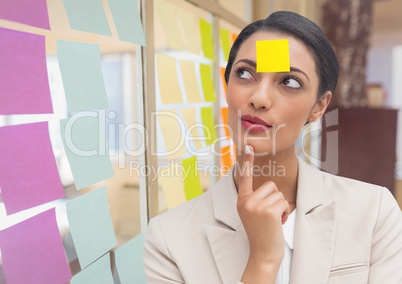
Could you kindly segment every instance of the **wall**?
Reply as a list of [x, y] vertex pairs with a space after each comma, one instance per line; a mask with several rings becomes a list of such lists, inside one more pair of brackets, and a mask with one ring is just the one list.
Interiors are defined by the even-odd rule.
[[[402, 63], [400, 53], [402, 42], [402, 17], [399, 15], [402, 8], [402, 2], [397, 0], [388, 0], [386, 1], [378, 1], [374, 2], [374, 8], [373, 23], [371, 39], [371, 46], [368, 54], [367, 78], [367, 83], [379, 83], [383, 84], [387, 95], [385, 105], [392, 108], [401, 108], [402, 104], [402, 87], [400, 83], [402, 75], [401, 67]], [[402, 116], [399, 114], [398, 121], [397, 156], [396, 172], [395, 173], [396, 179], [402, 179]]]

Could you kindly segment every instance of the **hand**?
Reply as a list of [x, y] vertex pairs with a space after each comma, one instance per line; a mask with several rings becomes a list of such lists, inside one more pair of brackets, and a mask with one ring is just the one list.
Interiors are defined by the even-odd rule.
[[238, 196], [237, 209], [250, 243], [250, 254], [248, 263], [242, 279], [247, 283], [255, 283], [259, 282], [258, 275], [264, 275], [265, 280], [272, 278], [274, 282], [279, 268], [284, 256], [284, 240], [282, 224], [285, 223], [289, 214], [289, 205], [283, 195], [272, 181], [267, 182], [253, 192], [253, 174], [254, 152], [252, 147], [247, 145], [245, 150], [243, 168], [240, 173], [238, 185]]

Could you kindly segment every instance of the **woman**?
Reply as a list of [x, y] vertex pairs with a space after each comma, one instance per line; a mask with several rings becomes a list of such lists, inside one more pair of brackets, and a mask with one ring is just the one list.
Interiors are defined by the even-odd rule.
[[[229, 124], [235, 144], [240, 149], [236, 164], [231, 171], [203, 195], [152, 219], [146, 237], [144, 260], [148, 283], [243, 283], [247, 284], [272, 283], [312, 284], [317, 283], [377, 283], [402, 284], [402, 223], [400, 210], [395, 200], [387, 189], [318, 171], [298, 159], [295, 153], [295, 142], [304, 125], [317, 120], [324, 114], [336, 86], [338, 75], [338, 63], [332, 47], [319, 27], [304, 17], [290, 12], [275, 12], [267, 18], [248, 25], [240, 34], [232, 47], [225, 74], [228, 87]], [[289, 44], [290, 72], [256, 72], [256, 40], [288, 39]], [[280, 174], [272, 173], [267, 176], [264, 166], [274, 164], [282, 169]]]

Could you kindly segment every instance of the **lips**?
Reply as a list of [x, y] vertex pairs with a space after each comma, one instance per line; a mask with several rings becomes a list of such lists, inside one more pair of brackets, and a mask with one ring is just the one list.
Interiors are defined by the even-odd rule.
[[256, 116], [253, 116], [248, 114], [246, 115], [241, 116], [241, 122], [243, 126], [244, 127], [249, 130], [254, 131], [265, 131], [272, 127], [273, 126], [262, 119]]

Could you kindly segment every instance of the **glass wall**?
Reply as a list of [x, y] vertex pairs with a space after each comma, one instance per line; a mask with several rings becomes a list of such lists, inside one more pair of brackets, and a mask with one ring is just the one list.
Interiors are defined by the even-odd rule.
[[[15, 229], [23, 233], [28, 231], [24, 225], [54, 211], [56, 225], [71, 276], [76, 277], [106, 257], [113, 270], [113, 276], [118, 284], [118, 251], [134, 240], [141, 246], [141, 238], [149, 219], [203, 193], [224, 174], [233, 161], [234, 148], [227, 134], [224, 72], [228, 50], [243, 23], [232, 24], [222, 18], [249, 20], [251, 8], [249, 1], [237, 1], [242, 8], [233, 10], [226, 0], [217, 2], [212, 10], [209, 1], [191, 1], [177, 0], [131, 1], [130, 9], [117, 5], [118, 1], [104, 0], [88, 2], [60, 0], [47, 0], [45, 10], [49, 20], [49, 26], [40, 26], [0, 13], [0, 51], [10, 57], [10, 64], [25, 68], [28, 72], [19, 71], [18, 76], [7, 75], [4, 66], [0, 73], [0, 80], [9, 80], [12, 92], [40, 79], [43, 94], [32, 88], [32, 94], [15, 99], [6, 94], [6, 86], [0, 93], [0, 110], [0, 158], [0, 232], [0, 240]], [[7, 283], [5, 279], [16, 271], [6, 265], [10, 258], [8, 243], [0, 241], [0, 283]], [[37, 183], [18, 200], [14, 209], [9, 197], [17, 187], [26, 188], [32, 179]], [[32, 227], [33, 235], [50, 242], [50, 232], [42, 231], [40, 222]], [[44, 16], [38, 12], [45, 7], [34, 6], [29, 14], [16, 11], [26, 18]], [[61, 190], [56, 194], [46, 196], [48, 188]], [[46, 110], [34, 109], [42, 102], [48, 106]], [[36, 170], [40, 173], [40, 180], [31, 176]], [[44, 47], [32, 46], [32, 42], [42, 42]], [[95, 247], [103, 242], [108, 244], [101, 249]], [[49, 171], [53, 162], [57, 173]], [[3, 67], [7, 58], [0, 55]], [[5, 145], [10, 148], [9, 154], [4, 153]], [[17, 178], [9, 177], [7, 173], [13, 173]], [[155, 72], [147, 72], [153, 65]], [[90, 256], [93, 245], [96, 252]], [[146, 82], [154, 82], [153, 88]], [[38, 62], [43, 65], [40, 71]]]
[[[0, 19], [1, 37], [17, 38], [19, 42], [30, 44], [33, 36], [45, 43], [43, 61], [47, 69], [47, 74], [41, 74], [47, 77], [51, 97], [50, 114], [35, 114], [35, 104], [31, 107], [33, 114], [28, 111], [0, 113], [0, 127], [5, 130], [20, 126], [35, 129], [38, 124], [48, 125], [51, 147], [50, 151], [54, 156], [63, 191], [60, 198], [48, 198], [54, 200], [35, 206], [31, 205], [12, 213], [10, 203], [6, 203], [6, 193], [17, 190], [20, 185], [29, 181], [29, 169], [24, 170], [27, 176], [20, 176], [12, 188], [7, 188], [4, 180], [0, 182], [4, 202], [0, 202], [0, 230], [13, 227], [52, 208], [56, 210], [56, 220], [72, 275], [76, 274], [85, 267], [78, 259], [79, 252], [76, 247], [80, 238], [71, 234], [70, 226], [73, 218], [69, 218], [67, 204], [91, 193], [96, 193], [105, 188], [107, 196], [107, 203], [95, 204], [99, 214], [103, 211], [110, 215], [113, 232], [112, 245], [108, 249], [116, 249], [141, 233], [140, 200], [139, 180], [133, 169], [139, 162], [139, 151], [143, 142], [138, 134], [143, 124], [142, 109], [142, 81], [140, 36], [135, 44], [122, 37], [117, 18], [120, 12], [112, 10], [113, 6], [106, 1], [99, 1], [98, 10], [87, 16], [87, 22], [106, 23], [103, 30], [94, 31], [81, 20], [78, 12], [86, 9], [85, 5], [74, 4], [73, 1], [47, 0], [47, 6], [50, 29], [40, 28], [6, 19]], [[19, 133], [20, 137], [26, 136], [26, 142], [22, 143], [23, 149], [10, 149], [18, 154], [10, 163], [10, 167], [39, 167], [46, 163], [38, 163], [28, 151], [46, 152], [45, 146], [29, 139], [40, 139], [38, 132], [34, 129], [32, 133]], [[34, 46], [15, 52], [15, 60], [21, 58], [24, 52], [32, 53], [29, 58], [36, 55]], [[30, 188], [31, 192], [26, 192], [25, 199], [34, 199], [36, 194], [45, 194], [36, 188]], [[30, 70], [30, 74], [39, 78], [37, 66], [33, 66], [27, 61], [23, 65]], [[28, 79], [24, 73], [18, 78], [13, 77], [13, 85], [23, 84]], [[67, 129], [70, 122], [72, 148], [67, 145]], [[0, 49], [11, 53], [3, 38]], [[5, 283], [2, 267], [0, 258], [0, 282]], [[43, 184], [50, 183], [51, 177], [44, 173]], [[89, 151], [80, 151], [85, 144], [90, 145]], [[91, 242], [96, 243], [105, 236], [97, 236]], [[84, 120], [90, 123], [92, 127], [84, 128]], [[139, 11], [139, 6], [131, 6], [132, 11]], [[10, 137], [6, 135], [1, 137], [2, 143]], [[5, 93], [0, 96], [0, 102], [5, 102], [4, 97]], [[30, 147], [32, 143], [39, 146], [35, 150]], [[60, 124], [65, 120], [67, 124], [66, 129]], [[90, 156], [93, 160], [85, 160], [85, 156]], [[93, 151], [97, 154], [84, 154]], [[137, 20], [141, 27], [139, 14]], [[0, 170], [5, 171], [3, 163]]]

